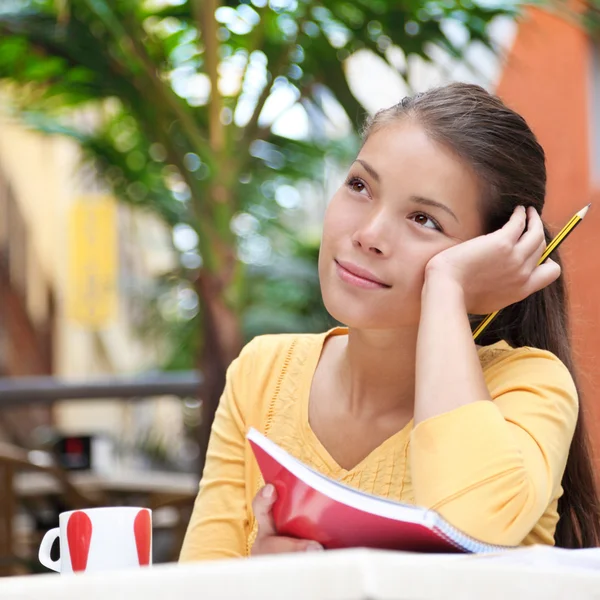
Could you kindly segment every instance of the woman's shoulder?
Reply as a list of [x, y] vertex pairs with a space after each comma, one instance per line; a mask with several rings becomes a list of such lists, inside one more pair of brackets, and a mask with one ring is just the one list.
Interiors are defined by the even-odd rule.
[[320, 344], [328, 333], [287, 333], [265, 334], [256, 336], [244, 346], [241, 355], [250, 356], [254, 358], [267, 359], [280, 356], [296, 348], [302, 349]]
[[574, 398], [578, 396], [573, 376], [562, 360], [555, 354], [550, 351], [529, 346], [514, 347], [502, 340], [494, 344], [479, 349], [479, 356], [488, 385], [503, 389], [527, 387], [541, 387], [549, 389], [559, 390]]
[[283, 333], [258, 335], [245, 345], [240, 354], [238, 360], [241, 367], [252, 372], [257, 376], [276, 375], [281, 369], [292, 361], [302, 360], [314, 352], [318, 352], [329, 332], [321, 333]]

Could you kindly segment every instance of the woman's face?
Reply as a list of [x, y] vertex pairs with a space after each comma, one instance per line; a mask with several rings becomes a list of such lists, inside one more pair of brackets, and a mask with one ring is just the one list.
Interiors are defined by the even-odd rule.
[[387, 125], [370, 136], [351, 167], [346, 181], [334, 195], [326, 211], [319, 260], [319, 274], [325, 306], [333, 317], [349, 326], [364, 329], [394, 329], [418, 324], [425, 267], [434, 255], [454, 245], [483, 233], [479, 208], [480, 189], [474, 172], [448, 150], [430, 139], [418, 124], [407, 120]]

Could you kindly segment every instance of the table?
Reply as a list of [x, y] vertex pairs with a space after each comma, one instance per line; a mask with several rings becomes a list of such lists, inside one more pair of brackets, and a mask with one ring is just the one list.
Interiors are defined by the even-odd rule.
[[0, 580], [0, 600], [171, 600], [398, 600], [479, 600], [534, 599], [555, 600], [570, 598], [584, 600], [600, 598], [600, 550], [589, 561], [591, 568], [579, 568], [560, 559], [547, 564], [537, 560], [495, 560], [485, 556], [451, 555], [431, 555], [356, 549], [351, 550], [281, 555], [180, 565], [175, 564], [161, 565], [137, 571], [118, 571], [85, 575], [47, 575], [9, 578]]

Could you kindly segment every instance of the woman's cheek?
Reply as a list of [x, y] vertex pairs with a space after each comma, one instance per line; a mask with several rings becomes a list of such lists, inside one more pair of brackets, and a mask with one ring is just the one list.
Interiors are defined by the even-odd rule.
[[357, 226], [351, 216], [340, 212], [329, 214], [324, 222], [323, 229], [323, 244], [330, 249], [332, 245], [339, 249], [340, 245], [344, 245], [350, 246], [354, 235], [357, 229]]

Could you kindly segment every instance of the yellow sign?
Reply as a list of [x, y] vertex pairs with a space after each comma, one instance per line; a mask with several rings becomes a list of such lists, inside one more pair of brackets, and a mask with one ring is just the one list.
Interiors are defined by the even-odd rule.
[[115, 200], [111, 197], [98, 195], [81, 197], [71, 209], [69, 228], [69, 282], [67, 298], [68, 317], [83, 325], [95, 329], [105, 326], [116, 315], [118, 266], [117, 249], [117, 212]]

